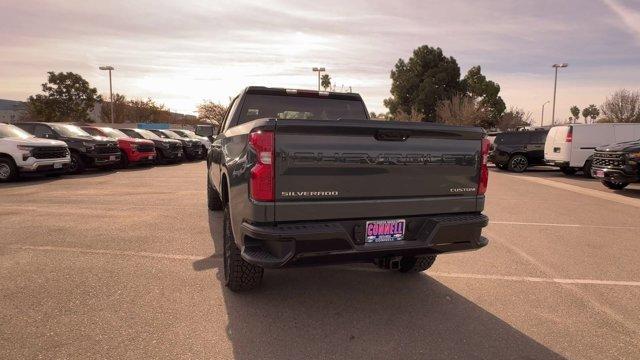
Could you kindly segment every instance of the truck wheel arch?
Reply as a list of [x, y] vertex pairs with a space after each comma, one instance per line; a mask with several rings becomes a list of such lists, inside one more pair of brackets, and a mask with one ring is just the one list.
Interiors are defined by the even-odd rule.
[[228, 202], [228, 191], [229, 193], [228, 186], [228, 182], [226, 174], [223, 174], [222, 176], [221, 185], [220, 187], [222, 200], [223, 204], [227, 204]]

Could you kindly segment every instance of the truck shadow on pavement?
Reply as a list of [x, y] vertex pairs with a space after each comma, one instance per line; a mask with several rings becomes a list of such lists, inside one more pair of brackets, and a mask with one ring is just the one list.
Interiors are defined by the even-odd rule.
[[256, 291], [237, 294], [224, 288], [222, 276], [222, 257], [221, 217], [209, 214], [209, 218], [214, 250], [212, 257], [196, 261], [193, 265], [196, 270], [216, 268], [228, 316], [227, 335], [231, 342], [235, 359], [381, 358], [460, 359], [475, 358], [516, 358], [559, 359], [563, 357], [537, 342], [476, 304], [434, 279], [422, 274], [408, 275], [380, 270], [367, 264], [296, 268], [266, 271], [262, 287]]

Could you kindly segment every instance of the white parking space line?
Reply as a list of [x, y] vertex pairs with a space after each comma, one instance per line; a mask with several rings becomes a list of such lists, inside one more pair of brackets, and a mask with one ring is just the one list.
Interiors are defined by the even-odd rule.
[[25, 250], [55, 251], [69, 252], [89, 254], [106, 255], [131, 256], [140, 257], [163, 258], [181, 260], [198, 260], [209, 257], [221, 257], [219, 256], [201, 256], [191, 255], [169, 254], [144, 252], [124, 251], [116, 250], [94, 249], [73, 248], [67, 247], [39, 246], [12, 246], [13, 248], [17, 248]]
[[589, 228], [616, 229], [640, 229], [640, 227], [630, 226], [619, 226], [599, 225], [577, 224], [571, 224], [549, 223], [542, 223], [520, 222], [500, 221], [496, 221], [490, 220], [490, 224], [515, 225], [534, 226], [538, 226], [553, 227], [551, 226], [560, 227], [567, 227], [582, 228], [580, 227]]
[[534, 282], [558, 283], [561, 284], [577, 284], [600, 285], [634, 286], [640, 286], [640, 281], [618, 281], [606, 280], [584, 279], [569, 279], [547, 278], [516, 276], [489, 275], [457, 273], [435, 272], [428, 272], [429, 276], [440, 277], [469, 278], [472, 279], [499, 280], [513, 281]]
[[561, 182], [545, 179], [535, 177], [523, 176], [508, 174], [503, 174], [505, 175], [514, 178], [560, 189], [570, 191], [584, 195], [615, 202], [621, 204], [628, 205], [640, 208], [640, 199], [629, 198], [621, 195], [593, 189], [572, 185]]

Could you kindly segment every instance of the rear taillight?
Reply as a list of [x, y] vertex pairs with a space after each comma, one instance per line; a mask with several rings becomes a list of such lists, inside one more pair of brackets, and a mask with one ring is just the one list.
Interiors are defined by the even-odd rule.
[[573, 128], [572, 126], [569, 126], [568, 132], [567, 132], [565, 140], [566, 143], [570, 143], [572, 142]]
[[274, 201], [274, 132], [260, 130], [250, 133], [249, 138], [249, 144], [256, 154], [256, 162], [251, 171], [250, 188], [251, 198], [256, 201]]
[[482, 195], [486, 192], [488, 184], [488, 167], [487, 165], [488, 161], [488, 157], [491, 145], [490, 141], [488, 139], [484, 138], [481, 143], [481, 159], [480, 176], [478, 188], [478, 195]]

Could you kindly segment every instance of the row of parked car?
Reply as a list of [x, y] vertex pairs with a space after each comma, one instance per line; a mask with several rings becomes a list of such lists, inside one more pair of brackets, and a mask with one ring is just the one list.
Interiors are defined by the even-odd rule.
[[548, 165], [558, 167], [565, 175], [573, 175], [581, 171], [585, 177], [596, 177], [608, 188], [619, 190], [634, 182], [640, 182], [640, 124], [576, 124], [556, 126], [546, 129], [500, 133], [495, 136], [489, 158], [498, 168], [515, 172], [522, 172], [531, 166]]
[[211, 144], [210, 140], [186, 129], [151, 130], [128, 128], [124, 129], [59, 123], [26, 122], [13, 125], [0, 123], [0, 182], [13, 180], [23, 175], [37, 173], [57, 174], [64, 173], [80, 173], [90, 167], [116, 167], [125, 168], [135, 164], [161, 164], [186, 160], [195, 160], [204, 159]]

